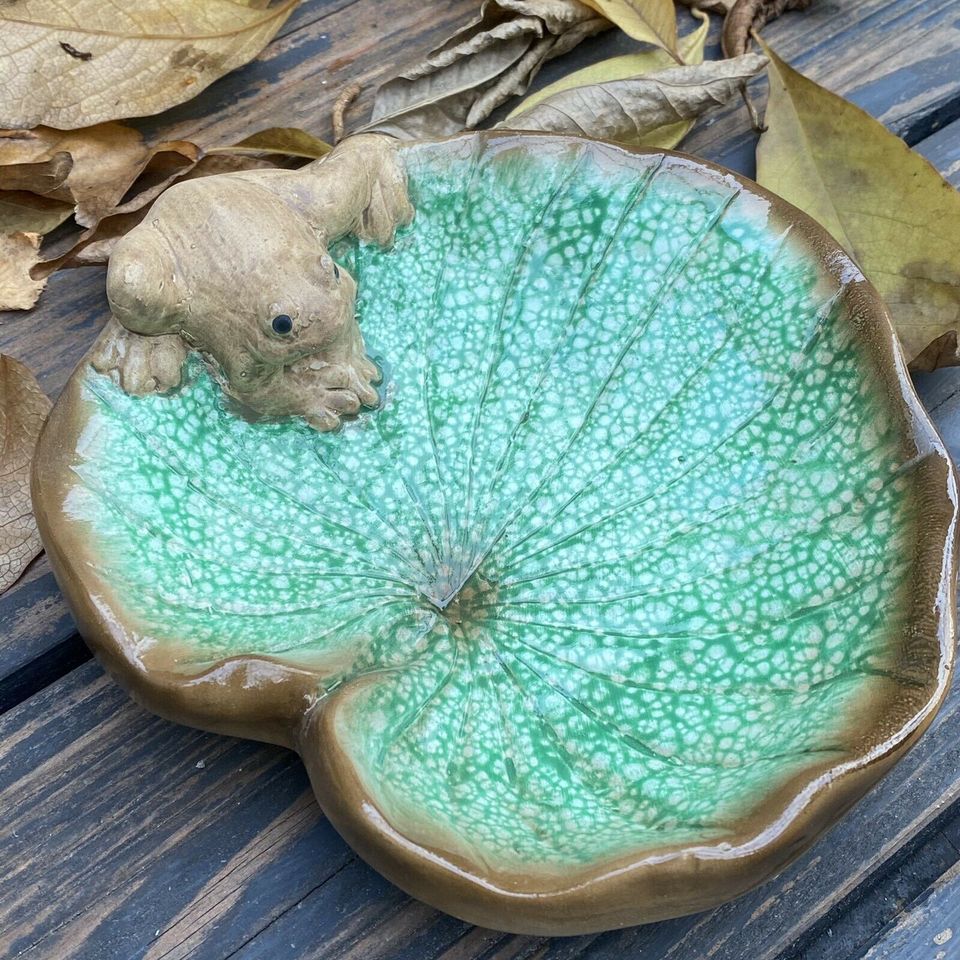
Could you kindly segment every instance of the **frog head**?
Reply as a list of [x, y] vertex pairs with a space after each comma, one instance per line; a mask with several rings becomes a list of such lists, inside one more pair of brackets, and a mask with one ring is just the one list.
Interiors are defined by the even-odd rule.
[[345, 388], [354, 390], [360, 403], [376, 402], [370, 383], [378, 373], [367, 358], [355, 314], [356, 284], [348, 272], [331, 258], [322, 235], [293, 205], [254, 179], [218, 177], [188, 181], [174, 186], [157, 200], [146, 219], [118, 242], [110, 258], [106, 289], [113, 315], [129, 331], [148, 336], [177, 335], [217, 365], [226, 390], [258, 412], [271, 416], [304, 413], [310, 402], [288, 383], [291, 373], [304, 390], [303, 370], [346, 365], [357, 374]]

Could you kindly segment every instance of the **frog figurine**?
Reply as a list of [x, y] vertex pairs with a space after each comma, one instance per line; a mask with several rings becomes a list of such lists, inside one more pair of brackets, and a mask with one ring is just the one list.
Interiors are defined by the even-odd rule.
[[346, 233], [384, 245], [392, 243], [396, 228], [414, 217], [394, 139], [376, 133], [350, 137], [323, 158], [300, 169], [240, 172], [179, 183], [161, 195], [144, 221], [118, 242], [108, 264], [107, 293], [112, 315], [90, 358], [96, 371], [110, 374], [128, 394], [170, 391], [180, 385], [184, 359], [191, 348], [205, 356], [226, 393], [259, 417], [299, 415], [321, 432], [337, 429], [342, 417], [377, 404], [377, 368], [367, 357], [355, 313], [356, 281], [329, 255], [329, 244]]

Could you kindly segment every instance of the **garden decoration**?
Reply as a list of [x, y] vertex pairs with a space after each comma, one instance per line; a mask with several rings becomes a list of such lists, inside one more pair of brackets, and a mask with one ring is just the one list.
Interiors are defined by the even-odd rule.
[[188, 724], [291, 746], [302, 754], [323, 811], [362, 856], [405, 890], [455, 915], [498, 929], [545, 934], [593, 931], [704, 910], [760, 882], [799, 853], [905, 753], [925, 729], [943, 698], [953, 665], [956, 484], [946, 453], [914, 394], [882, 302], [833, 240], [807, 217], [747, 180], [679, 154], [624, 149], [587, 139], [496, 131], [405, 144], [377, 135], [357, 136], [305, 169], [226, 175], [173, 186], [115, 250], [107, 281], [114, 317], [57, 404], [41, 438], [34, 473], [35, 509], [50, 559], [83, 633], [109, 669], [150, 709]]

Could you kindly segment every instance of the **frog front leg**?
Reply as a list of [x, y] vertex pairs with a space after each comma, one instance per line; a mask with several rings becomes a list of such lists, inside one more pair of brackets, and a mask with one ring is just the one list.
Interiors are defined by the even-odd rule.
[[308, 356], [288, 366], [271, 370], [243, 371], [225, 375], [223, 379], [224, 390], [245, 406], [265, 417], [301, 416], [313, 427], [323, 432], [335, 430], [345, 416], [355, 415], [364, 407], [376, 407], [380, 397], [369, 382], [376, 378], [376, 368], [366, 358], [350, 362], [331, 362]]
[[90, 359], [94, 369], [113, 378], [125, 392], [137, 395], [166, 392], [180, 385], [183, 364], [189, 350], [179, 334], [155, 335], [143, 335], [132, 332], [111, 317], [94, 346]]

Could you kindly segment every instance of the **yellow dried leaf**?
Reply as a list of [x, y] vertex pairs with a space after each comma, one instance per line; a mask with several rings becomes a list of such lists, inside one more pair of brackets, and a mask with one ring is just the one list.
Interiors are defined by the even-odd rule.
[[28, 309], [35, 304], [45, 284], [45, 280], [35, 280], [30, 275], [30, 270], [39, 260], [39, 248], [41, 236], [37, 233], [14, 232], [0, 235], [0, 310], [19, 309]]
[[[527, 97], [509, 114], [504, 125], [508, 125], [510, 120], [551, 96], [557, 93], [577, 87], [642, 76], [675, 66], [673, 59], [664, 50], [654, 49], [611, 58], [570, 73]], [[692, 9], [692, 14], [702, 20], [701, 26], [679, 39], [679, 51], [685, 63], [689, 65], [702, 64], [706, 39], [709, 31], [709, 16], [697, 9]], [[672, 149], [682, 140], [695, 121], [689, 120], [665, 126], [645, 136], [643, 145], [664, 149]]]
[[957, 331], [960, 326], [960, 266], [956, 260], [960, 244], [960, 196], [929, 163], [864, 111], [799, 74], [764, 46], [770, 60], [770, 94], [766, 116], [767, 131], [762, 135], [757, 152], [757, 180], [799, 207], [823, 225], [853, 257], [887, 303], [908, 359], [917, 370], [958, 362]]
[[267, 154], [275, 154], [308, 159], [317, 159], [325, 155], [332, 149], [331, 145], [301, 129], [275, 127], [265, 129], [249, 136], [235, 144], [230, 146], [210, 148], [205, 152], [209, 155], [226, 154], [252, 155]]
[[23, 191], [12, 191], [0, 190], [0, 233], [35, 233], [43, 235], [51, 231], [68, 219], [74, 211], [71, 204]]
[[39, 433], [51, 407], [51, 403], [41, 390], [35, 378], [24, 365], [9, 357], [0, 354], [0, 434], [2, 441], [0, 448], [0, 593], [17, 580], [31, 560], [39, 553], [42, 547], [32, 511], [30, 491], [30, 467]]
[[299, 0], [283, 0], [267, 8], [225, 0], [147, 0], [128, 4], [115, 0], [76, 0], [66, 5], [56, 0], [20, 0], [0, 5], [0, 126], [29, 128], [41, 125], [72, 129], [114, 119], [154, 114], [192, 98], [217, 78], [255, 58], [289, 16]]
[[579, 0], [483, 0], [478, 17], [442, 43], [418, 62], [405, 66], [400, 73], [384, 82], [376, 92], [370, 122], [355, 132], [381, 132], [403, 139], [442, 137], [477, 127], [501, 104], [524, 93], [544, 62], [571, 50], [584, 39], [610, 27], [609, 21]]
[[678, 49], [676, 15], [673, 0], [582, 0], [634, 39], [651, 43], [668, 51], [677, 62], [681, 62], [681, 57]]

